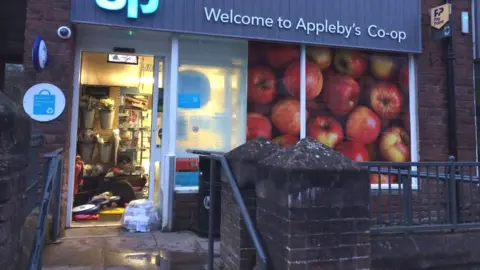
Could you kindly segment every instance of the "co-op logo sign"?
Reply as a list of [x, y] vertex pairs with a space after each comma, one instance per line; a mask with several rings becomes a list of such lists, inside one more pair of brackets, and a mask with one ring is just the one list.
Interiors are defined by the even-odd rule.
[[101, 8], [111, 11], [116, 11], [124, 9], [126, 6], [127, 10], [127, 17], [133, 19], [137, 19], [139, 15], [139, 9], [142, 14], [151, 14], [158, 10], [159, 4], [159, 0], [149, 0], [144, 4], [140, 4], [138, 0], [96, 0], [96, 4]]

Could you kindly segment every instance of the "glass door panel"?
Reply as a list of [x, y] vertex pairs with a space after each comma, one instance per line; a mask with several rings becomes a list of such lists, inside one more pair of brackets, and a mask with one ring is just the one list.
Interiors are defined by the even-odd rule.
[[239, 145], [245, 138], [241, 110], [245, 108], [244, 99], [241, 98], [241, 68], [233, 64], [228, 66], [221, 65], [217, 66], [213, 65], [182, 64], [179, 68], [178, 81], [177, 135], [176, 142], [176, 152], [177, 156], [175, 182], [175, 190], [179, 192], [183, 191], [188, 192], [198, 188], [198, 156], [187, 153], [185, 150], [190, 148], [214, 151], [226, 152]]

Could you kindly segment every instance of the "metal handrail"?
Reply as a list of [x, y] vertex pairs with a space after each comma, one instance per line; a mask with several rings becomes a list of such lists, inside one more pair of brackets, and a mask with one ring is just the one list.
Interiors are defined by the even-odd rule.
[[61, 178], [63, 163], [63, 149], [58, 149], [53, 152], [44, 155], [45, 162], [44, 167], [44, 174], [45, 182], [44, 191], [40, 205], [40, 210], [35, 238], [33, 242], [33, 248], [29, 259], [28, 270], [38, 270], [42, 269], [42, 258], [44, 238], [46, 232], [45, 227], [47, 216], [50, 211], [52, 196], [55, 200], [53, 214], [52, 241], [56, 241], [58, 236], [60, 215], [60, 202]]
[[210, 196], [209, 219], [208, 246], [208, 269], [213, 270], [213, 255], [214, 249], [213, 230], [215, 202], [215, 175], [213, 172], [216, 168], [215, 161], [219, 162], [224, 170], [227, 177], [228, 182], [232, 189], [235, 201], [239, 207], [241, 215], [245, 223], [247, 230], [259, 257], [261, 265], [261, 269], [267, 270], [268, 261], [265, 250], [263, 248], [257, 231], [249, 214], [236, 180], [230, 168], [228, 161], [222, 152], [211, 151], [191, 149], [188, 149], [187, 152], [205, 157], [210, 159], [210, 168], [211, 172], [210, 177]]

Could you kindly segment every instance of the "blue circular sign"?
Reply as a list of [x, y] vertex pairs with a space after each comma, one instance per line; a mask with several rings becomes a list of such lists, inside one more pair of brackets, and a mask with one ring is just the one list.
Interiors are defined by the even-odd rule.
[[184, 71], [180, 71], [178, 77], [178, 90], [179, 94], [188, 94], [198, 96], [199, 100], [200, 106], [201, 107], [205, 106], [209, 101], [210, 97], [211, 86], [208, 77], [204, 74], [200, 72], [191, 70]]
[[45, 42], [41, 36], [37, 36], [35, 40], [34, 41], [32, 51], [32, 57], [34, 68], [38, 71], [36, 72], [40, 72], [47, 66], [48, 62], [48, 52], [47, 47]]

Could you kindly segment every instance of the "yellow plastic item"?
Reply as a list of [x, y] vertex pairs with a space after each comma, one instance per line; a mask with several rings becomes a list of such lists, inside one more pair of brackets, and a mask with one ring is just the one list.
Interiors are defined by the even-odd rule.
[[104, 215], [122, 215], [124, 213], [125, 209], [126, 208], [115, 207], [117, 208], [107, 208], [99, 211], [99, 214]]

